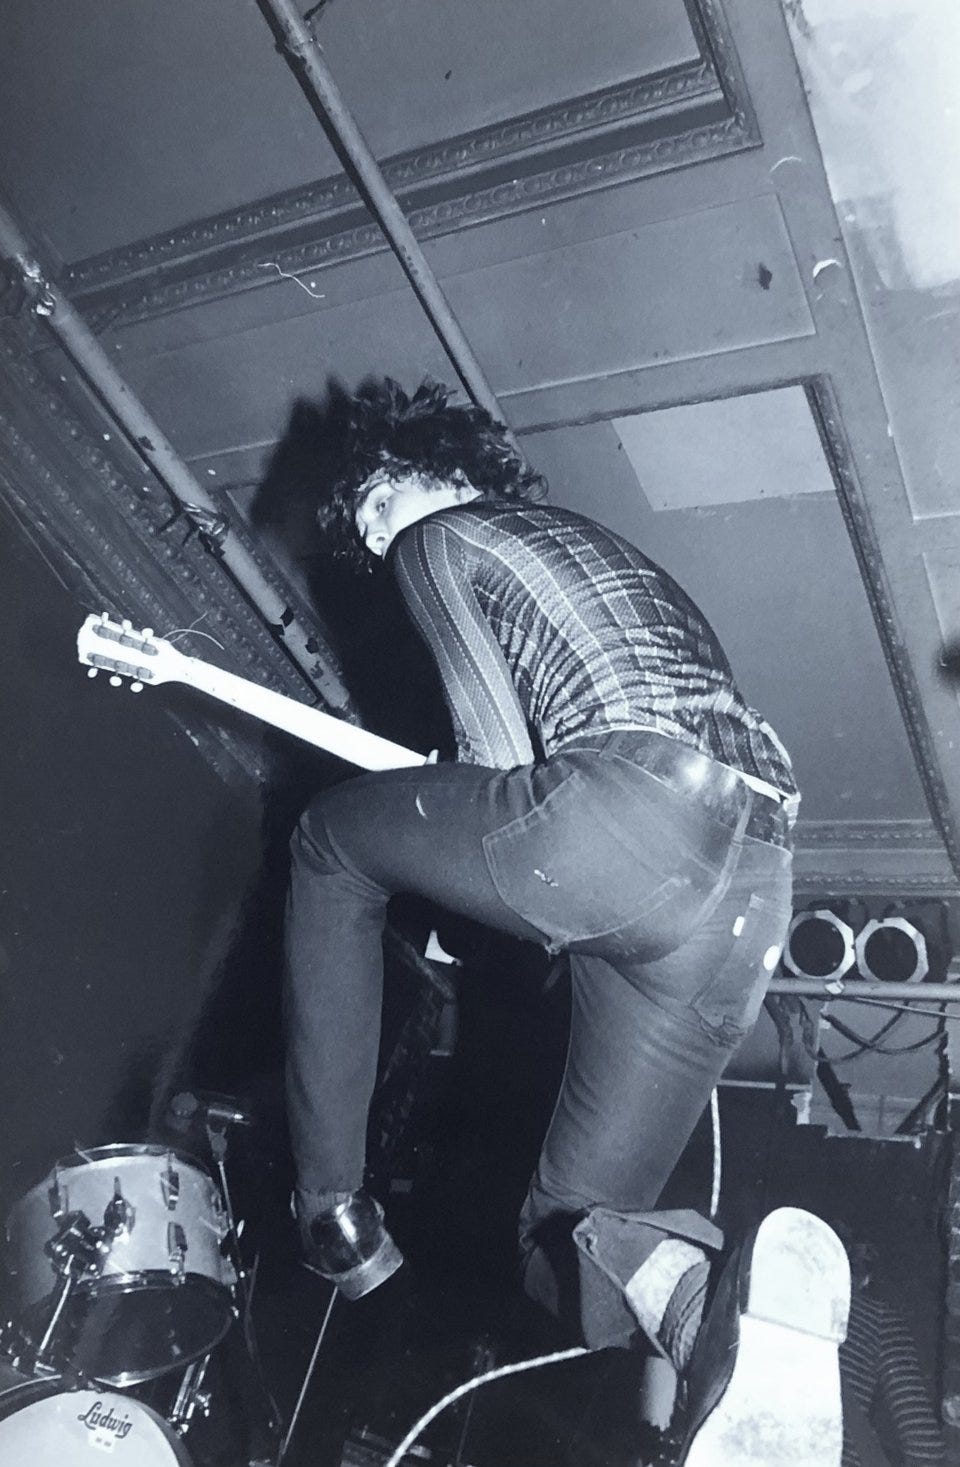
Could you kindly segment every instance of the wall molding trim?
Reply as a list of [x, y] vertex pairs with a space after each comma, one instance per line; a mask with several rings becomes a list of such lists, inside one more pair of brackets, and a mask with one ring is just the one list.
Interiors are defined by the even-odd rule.
[[[78, 598], [77, 626], [86, 612], [105, 610], [155, 628], [161, 636], [168, 628], [189, 626], [199, 621], [220, 647], [213, 660], [268, 687], [313, 704], [315, 694], [216, 556], [176, 511], [168, 491], [109, 430], [112, 425], [88, 400], [74, 404], [52, 376], [62, 363], [58, 352], [43, 353], [42, 365], [25, 354], [26, 323], [6, 321], [0, 334], [0, 427], [6, 450], [0, 465], [0, 497], [10, 513], [49, 554], [59, 576]], [[269, 777], [274, 763], [269, 740], [256, 722], [211, 709], [209, 719], [198, 703], [187, 716], [174, 715], [215, 771], [229, 783], [242, 785]], [[285, 593], [288, 589], [279, 571], [235, 515], [229, 532], [243, 535], [262, 570]], [[324, 634], [315, 619], [310, 624], [323, 655], [333, 657]]]
[[[640, 77], [389, 158], [381, 166], [418, 237], [427, 239], [604, 188], [759, 146], [760, 138], [719, 0], [685, 0], [700, 54], [697, 60], [658, 73]], [[266, 259], [290, 274], [317, 270], [389, 248], [349, 178], [341, 173], [73, 263], [63, 274], [62, 285], [96, 329], [138, 321], [277, 282], [277, 275], [264, 269]]]
[[846, 435], [833, 383], [825, 375], [806, 382], [808, 400], [834, 479], [839, 505], [843, 514], [915, 762], [934, 825], [953, 868], [955, 881], [960, 874], [960, 849], [948, 795], [935, 751], [916, 675], [902, 637], [881, 549]]
[[806, 896], [908, 896], [953, 897], [960, 895], [960, 885], [937, 827], [931, 819], [805, 821], [801, 818], [795, 830], [794, 882], [797, 893]]

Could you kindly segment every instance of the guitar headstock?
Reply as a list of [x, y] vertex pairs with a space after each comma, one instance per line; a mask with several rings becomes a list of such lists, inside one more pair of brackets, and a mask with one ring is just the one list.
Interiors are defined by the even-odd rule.
[[179, 678], [178, 667], [184, 660], [183, 655], [167, 642], [155, 637], [151, 629], [135, 630], [129, 621], [114, 622], [104, 613], [87, 617], [78, 631], [77, 648], [79, 661], [90, 668], [88, 676], [94, 677], [101, 670], [109, 673], [112, 686], [119, 686], [124, 678], [131, 679], [131, 691], [140, 691], [145, 683], [157, 684]]

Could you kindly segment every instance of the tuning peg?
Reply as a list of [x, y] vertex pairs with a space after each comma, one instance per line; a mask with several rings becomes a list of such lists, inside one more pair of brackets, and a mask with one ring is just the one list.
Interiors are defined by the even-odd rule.
[[130, 685], [130, 691], [134, 693], [138, 693], [143, 690], [143, 683], [138, 680], [132, 682]]
[[87, 674], [88, 678], [95, 678], [98, 674], [98, 669], [95, 667], [88, 667]]
[[132, 622], [128, 619], [122, 619], [121, 626], [123, 630], [128, 632], [132, 630]]
[[109, 612], [105, 610], [101, 612], [101, 621], [105, 624], [109, 624]]
[[121, 677], [115, 674], [108, 679], [111, 687], [120, 687], [123, 681]]
[[154, 629], [151, 627], [142, 629], [141, 636], [144, 638], [152, 638], [154, 635]]

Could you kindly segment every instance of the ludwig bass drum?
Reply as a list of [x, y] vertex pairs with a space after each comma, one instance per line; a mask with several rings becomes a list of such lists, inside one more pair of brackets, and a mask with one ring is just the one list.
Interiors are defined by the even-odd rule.
[[224, 1247], [230, 1229], [219, 1189], [197, 1160], [162, 1146], [113, 1145], [77, 1153], [57, 1163], [52, 1172], [13, 1207], [7, 1222], [7, 1253], [18, 1320], [37, 1343], [51, 1318], [62, 1284], [50, 1248], [67, 1218], [80, 1213], [97, 1240], [98, 1260], [74, 1282], [59, 1318], [48, 1357], [54, 1368], [116, 1386], [136, 1384], [181, 1367], [209, 1352], [225, 1335], [234, 1318], [232, 1289], [237, 1276]]
[[192, 1467], [192, 1459], [169, 1425], [154, 1411], [129, 1397], [101, 1390], [67, 1389], [55, 1376], [40, 1380], [27, 1377], [0, 1361], [0, 1467], [86, 1467], [101, 1459], [97, 1452], [111, 1452], [114, 1467]]

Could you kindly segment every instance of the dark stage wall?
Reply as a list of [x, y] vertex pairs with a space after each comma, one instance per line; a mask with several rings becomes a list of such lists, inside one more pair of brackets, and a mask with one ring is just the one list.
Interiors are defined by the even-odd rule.
[[[103, 677], [91, 684], [75, 660], [73, 641], [85, 611], [8, 519], [0, 522], [0, 581], [3, 587], [0, 885], [0, 965], [3, 1203], [7, 1203], [76, 1143], [95, 1145], [143, 1137], [154, 1097], [189, 1071], [196, 1035], [206, 1035], [206, 1049], [269, 1050], [273, 1040], [277, 982], [270, 901], [257, 894], [265, 850], [260, 795], [233, 792], [214, 776], [184, 732], [167, 717], [162, 699], [110, 689]], [[236, 946], [248, 961], [245, 997], [237, 993]]]

